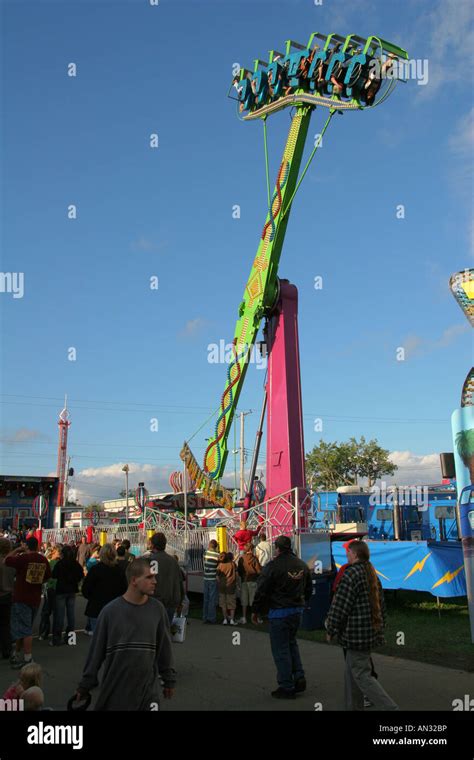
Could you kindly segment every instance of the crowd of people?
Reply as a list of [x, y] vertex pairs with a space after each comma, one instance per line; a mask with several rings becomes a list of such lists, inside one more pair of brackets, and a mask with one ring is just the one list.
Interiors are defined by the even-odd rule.
[[[11, 668], [19, 670], [19, 679], [8, 688], [3, 699], [22, 698], [28, 710], [44, 709], [40, 665], [33, 661], [33, 625], [43, 599], [39, 624], [39, 638], [54, 647], [76, 643], [75, 609], [78, 592], [86, 598], [86, 634], [92, 638], [84, 670], [74, 698], [78, 705], [90, 702], [91, 692], [100, 683], [95, 710], [157, 710], [161, 692], [165, 698], [173, 697], [176, 679], [171, 643], [172, 621], [186, 610], [185, 576], [176, 556], [166, 552], [166, 535], [155, 532], [144, 555], [136, 559], [127, 540], [101, 545], [88, 544], [84, 536], [78, 544], [43, 545], [40, 552], [37, 539], [31, 535], [14, 547], [9, 539], [0, 537], [0, 646], [3, 659], [10, 658]], [[278, 687], [270, 693], [277, 699], [293, 699], [308, 688], [296, 634], [312, 593], [312, 577], [308, 566], [294, 554], [289, 536], [279, 536], [272, 546], [261, 527], [250, 531], [244, 521], [234, 536], [237, 552], [220, 551], [216, 540], [211, 540], [204, 554], [203, 624], [217, 624], [217, 608], [222, 610], [222, 625], [262, 624], [267, 616], [271, 651], [276, 666]], [[337, 640], [343, 650], [345, 662], [345, 705], [347, 710], [360, 710], [370, 704], [381, 710], [399, 709], [379, 682], [370, 653], [382, 643], [386, 617], [382, 588], [370, 560], [368, 545], [361, 540], [345, 544], [348, 560], [335, 577], [332, 602], [326, 622], [327, 641]], [[117, 690], [117, 683], [127, 683], [127, 690]], [[237, 617], [239, 597], [241, 612]]]
[[[128, 540], [117, 540], [112, 544], [88, 544], [84, 535], [78, 544], [43, 544], [40, 552], [37, 537], [31, 532], [25, 535], [19, 533], [0, 538], [0, 651], [3, 659], [9, 659], [12, 669], [20, 671], [18, 681], [7, 690], [4, 699], [23, 698], [26, 709], [44, 709], [44, 696], [41, 689], [41, 666], [33, 661], [33, 626], [40, 609], [38, 640], [49, 640], [49, 645], [53, 647], [75, 643], [76, 630], [75, 617], [76, 598], [79, 592], [88, 600], [85, 611], [87, 617], [86, 634], [92, 636], [102, 609], [110, 602], [126, 593], [128, 588], [127, 569], [135, 559]], [[176, 560], [172, 558], [173, 562], [179, 570]], [[34, 682], [29, 683], [34, 672]], [[16, 544], [10, 540], [15, 537]]]
[[[211, 540], [204, 556], [204, 590], [203, 623], [217, 624], [217, 605], [222, 609], [223, 625], [247, 624], [247, 611], [251, 610], [251, 622], [259, 626], [264, 615], [268, 617], [270, 645], [277, 672], [278, 688], [270, 693], [277, 699], [293, 699], [308, 688], [297, 640], [297, 634], [304, 610], [308, 608], [312, 592], [312, 577], [308, 566], [293, 553], [290, 537], [280, 535], [274, 543], [275, 555], [271, 560], [271, 546], [262, 530], [249, 531], [245, 522], [241, 522], [239, 531], [234, 535], [239, 551], [238, 559], [229, 552], [219, 552], [217, 540]], [[398, 710], [397, 706], [380, 684], [371, 655], [372, 651], [384, 643], [383, 633], [386, 623], [386, 613], [382, 588], [370, 559], [369, 547], [364, 541], [352, 540], [344, 544], [348, 561], [339, 570], [334, 580], [332, 602], [325, 623], [327, 642], [337, 641], [342, 647], [345, 661], [345, 710], [362, 710], [366, 707], [374, 707], [379, 710]], [[238, 585], [242, 617], [236, 621]], [[252, 541], [257, 535], [259, 543], [254, 548]]]

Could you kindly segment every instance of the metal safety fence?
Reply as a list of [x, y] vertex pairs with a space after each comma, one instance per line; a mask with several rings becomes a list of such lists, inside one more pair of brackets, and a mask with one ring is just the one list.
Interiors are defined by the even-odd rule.
[[[307, 532], [307, 516], [311, 503], [311, 496], [306, 490], [295, 488], [242, 512], [234, 512], [210, 527], [200, 527], [193, 521], [161, 512], [157, 509], [150, 507], [145, 508], [142, 526], [108, 525], [92, 527], [92, 540], [98, 544], [102, 534], [106, 533], [106, 542], [128, 539], [131, 544], [131, 551], [138, 556], [148, 549], [148, 535], [150, 531], [163, 533], [166, 537], [168, 553], [175, 554], [190, 573], [203, 573], [203, 557], [210, 540], [216, 537], [217, 528], [226, 528], [226, 536], [227, 550], [238, 556], [238, 546], [233, 536], [239, 529], [240, 521], [245, 518], [248, 529], [264, 532], [273, 549], [273, 542], [278, 535], [285, 534], [292, 538], [296, 552], [299, 553], [299, 536], [301, 532]], [[54, 544], [61, 544], [80, 541], [85, 532], [85, 528], [43, 529], [43, 541]]]

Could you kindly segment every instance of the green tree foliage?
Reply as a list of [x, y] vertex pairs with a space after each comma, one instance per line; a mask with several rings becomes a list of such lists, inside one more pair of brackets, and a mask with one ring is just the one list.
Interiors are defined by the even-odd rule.
[[366, 478], [370, 488], [382, 475], [392, 475], [399, 468], [389, 460], [389, 451], [381, 447], [376, 439], [369, 440], [368, 443], [363, 435], [358, 442], [353, 436], [348, 442], [337, 442], [327, 443], [322, 441], [306, 455], [305, 463], [307, 480], [312, 489], [321, 488], [328, 490], [335, 490], [338, 486], [357, 485], [360, 478]]
[[93, 501], [88, 504], [88, 510], [91, 511], [102, 511], [103, 507], [101, 502]]

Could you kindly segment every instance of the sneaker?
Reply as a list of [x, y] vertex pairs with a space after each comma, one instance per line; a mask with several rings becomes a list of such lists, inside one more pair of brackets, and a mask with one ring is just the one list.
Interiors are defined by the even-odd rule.
[[271, 696], [278, 699], [295, 699], [295, 689], [289, 690], [278, 687], [276, 690], [271, 692]]
[[228, 625], [228, 621], [226, 617], [225, 619], [224, 619], [222, 624], [224, 625]]
[[373, 703], [366, 697], [364, 695], [364, 708], [368, 708], [373, 707]]
[[229, 622], [229, 624], [235, 626], [237, 625], [236, 621], [232, 618]]
[[238, 620], [238, 623], [243, 625], [247, 624], [247, 621], [245, 617], [243, 617]]
[[264, 620], [260, 617], [257, 617], [257, 623], [259, 624], [263, 624]]
[[307, 687], [306, 680], [303, 676], [303, 678], [300, 678], [295, 681], [295, 693], [302, 693], [307, 690], [306, 689]]
[[49, 637], [49, 634], [40, 634], [38, 637], [38, 641], [47, 641]]
[[90, 637], [94, 636], [93, 635], [93, 632], [91, 631], [85, 631], [85, 634]]

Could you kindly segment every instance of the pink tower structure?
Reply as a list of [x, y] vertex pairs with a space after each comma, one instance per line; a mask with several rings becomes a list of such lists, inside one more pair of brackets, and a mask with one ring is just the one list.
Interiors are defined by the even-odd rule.
[[269, 357], [267, 387], [267, 445], [266, 494], [268, 527], [271, 534], [288, 533], [296, 528], [304, 530], [307, 526], [305, 516], [301, 511], [301, 503], [306, 495], [306, 484], [304, 458], [303, 420], [298, 333], [298, 289], [286, 280], [280, 280], [280, 300], [269, 325]]
[[67, 395], [65, 398], [65, 405], [59, 416], [58, 424], [59, 428], [58, 456], [57, 465], [57, 476], [59, 479], [57, 501], [57, 506], [59, 509], [64, 506], [67, 459], [67, 450], [68, 430], [70, 425], [69, 414], [67, 407]]

